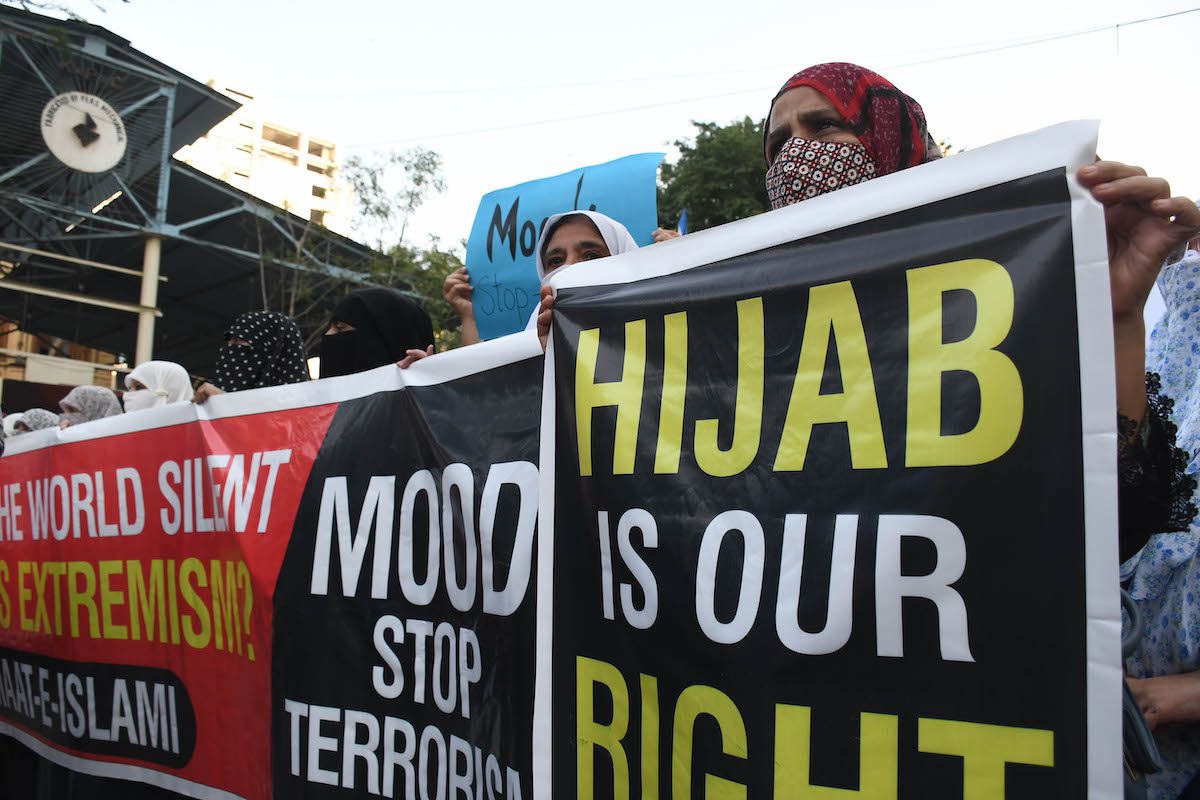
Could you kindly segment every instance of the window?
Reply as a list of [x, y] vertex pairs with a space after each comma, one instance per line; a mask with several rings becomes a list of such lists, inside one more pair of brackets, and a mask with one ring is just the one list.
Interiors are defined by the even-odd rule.
[[326, 189], [323, 187], [314, 185], [312, 188], [312, 196], [319, 198], [326, 198]]
[[267, 141], [292, 149], [298, 149], [300, 144], [300, 138], [299, 134], [292, 133], [264, 124], [262, 138]]
[[322, 159], [328, 160], [332, 159], [333, 147], [331, 144], [326, 143], [315, 140], [309, 140], [308, 151], [309, 155]]
[[307, 165], [307, 169], [312, 172], [328, 176], [332, 174], [332, 167], [323, 167], [309, 163]]
[[325, 220], [325, 211], [315, 209], [311, 211], [310, 220], [316, 224], [323, 225]]

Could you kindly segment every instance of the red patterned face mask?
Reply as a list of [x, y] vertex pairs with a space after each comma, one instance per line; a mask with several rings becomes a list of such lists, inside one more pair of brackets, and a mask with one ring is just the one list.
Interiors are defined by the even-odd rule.
[[876, 177], [876, 165], [863, 144], [824, 142], [793, 137], [786, 141], [766, 174], [766, 188], [772, 209], [777, 209], [855, 184], [861, 183]]

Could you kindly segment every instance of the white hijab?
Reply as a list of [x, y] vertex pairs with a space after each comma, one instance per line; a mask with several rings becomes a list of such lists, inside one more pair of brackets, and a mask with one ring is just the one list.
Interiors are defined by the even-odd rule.
[[[560, 213], [548, 217], [538, 241], [535, 253], [535, 263], [539, 280], [544, 281], [547, 274], [543, 266], [542, 254], [553, 232], [564, 219], [575, 216], [585, 216], [595, 225], [610, 252], [614, 256], [637, 249], [639, 246], [624, 225], [601, 213], [588, 210], [579, 210]], [[535, 306], [525, 330], [535, 330], [537, 319], [541, 304]]]
[[638, 245], [624, 225], [601, 213], [588, 210], [579, 210], [560, 213], [548, 217], [540, 235], [535, 253], [535, 262], [539, 280], [545, 279], [546, 275], [542, 259], [543, 251], [554, 231], [565, 218], [576, 216], [584, 216], [591, 220], [599, 232], [610, 252], [614, 256], [637, 249]]
[[3, 432], [4, 436], [11, 437], [16, 433], [15, 425], [24, 418], [22, 413], [17, 412], [8, 415], [3, 418]]
[[[123, 397], [125, 411], [129, 412], [162, 406], [167, 404], [189, 401], [193, 395], [190, 377], [186, 369], [177, 363], [164, 361], [148, 361], [139, 365], [125, 376], [126, 391]], [[134, 380], [146, 386], [145, 390], [133, 390], [129, 388]]]

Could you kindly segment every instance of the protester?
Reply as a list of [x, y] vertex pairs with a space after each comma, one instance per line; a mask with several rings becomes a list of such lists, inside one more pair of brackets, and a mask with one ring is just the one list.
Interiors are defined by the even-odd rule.
[[[623, 225], [601, 214], [589, 211], [577, 211], [550, 216], [540, 236], [536, 253], [536, 261], [539, 278], [544, 281], [547, 274], [560, 267], [591, 259], [617, 255], [637, 249], [638, 245]], [[536, 328], [544, 350], [547, 342], [552, 309], [552, 299], [547, 286], [543, 285], [541, 305], [531, 317], [528, 328]], [[599, 248], [594, 238], [596, 233], [601, 234], [605, 247]], [[582, 214], [594, 223], [590, 228], [583, 220], [577, 219]]]
[[14, 433], [26, 433], [58, 426], [60, 421], [59, 415], [47, 410], [39, 408], [33, 408], [22, 413], [21, 418], [14, 426]]
[[219, 349], [213, 383], [202, 383], [194, 393], [193, 402], [202, 403], [215, 394], [302, 382], [308, 379], [308, 375], [302, 337], [299, 327], [290, 318], [275, 312], [257, 311], [243, 314], [236, 318], [225, 333], [226, 341]]
[[16, 425], [22, 418], [20, 411], [4, 416], [3, 420], [2, 431], [5, 436], [11, 437], [16, 431]]
[[139, 365], [125, 376], [126, 390], [123, 395], [122, 400], [125, 412], [132, 412], [190, 400], [193, 394], [190, 376], [185, 368], [175, 362], [159, 361], [148, 361]]
[[[1200, 522], [1193, 510], [1187, 531], [1159, 533], [1134, 557], [1122, 566], [1122, 576], [1143, 617], [1143, 636], [1140, 649], [1127, 660], [1129, 683], [1148, 723], [1152, 728], [1165, 764], [1165, 771], [1147, 777], [1151, 798], [1177, 798], [1191, 779], [1200, 774], [1200, 558]], [[1200, 361], [1200, 317], [1195, 312], [1200, 293], [1200, 253], [1191, 248], [1182, 260], [1165, 268], [1157, 281], [1167, 310], [1152, 332], [1147, 353], [1147, 367], [1161, 377], [1163, 393], [1175, 401], [1165, 407], [1178, 426], [1177, 440], [1183, 452], [1188, 476], [1200, 472], [1200, 388], [1195, 380]], [[1192, 496], [1194, 504], [1200, 505], [1200, 492]]]
[[59, 426], [65, 428], [116, 415], [122, 413], [120, 404], [116, 395], [111, 390], [100, 386], [86, 385], [74, 387], [60, 402], [61, 412]]
[[[535, 267], [540, 281], [556, 269], [582, 261], [599, 259], [628, 252], [638, 248], [637, 243], [624, 225], [599, 212], [584, 210], [559, 213], [548, 217], [540, 235], [535, 252]], [[445, 298], [462, 320], [462, 344], [472, 344], [479, 341], [471, 299], [472, 287], [465, 267], [449, 275], [444, 285]], [[544, 348], [547, 338], [549, 322], [549, 307], [543, 304], [532, 313], [526, 329], [537, 329]], [[410, 350], [399, 365], [404, 368], [424, 355]], [[541, 315], [547, 313], [543, 323]], [[547, 292], [543, 288], [543, 299]]]
[[411, 349], [432, 355], [434, 347], [433, 327], [429, 315], [416, 301], [393, 289], [373, 288], [353, 292], [340, 301], [333, 310], [331, 321], [320, 342], [320, 374], [322, 378], [355, 373], [398, 361]]

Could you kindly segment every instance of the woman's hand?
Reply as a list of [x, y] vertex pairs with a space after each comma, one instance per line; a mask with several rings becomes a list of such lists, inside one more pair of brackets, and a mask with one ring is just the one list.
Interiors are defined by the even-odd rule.
[[1187, 673], [1142, 679], [1125, 678], [1149, 726], [1153, 730], [1165, 725], [1200, 721], [1200, 672]]
[[1143, 307], [1165, 260], [1170, 253], [1200, 232], [1200, 209], [1187, 197], [1171, 197], [1169, 183], [1161, 178], [1148, 177], [1143, 169], [1112, 161], [1099, 161], [1079, 169], [1078, 179], [1104, 207], [1108, 242], [1113, 315], [1115, 324], [1141, 323]]
[[193, 404], [203, 404], [211, 397], [225, 392], [221, 389], [209, 383], [205, 382], [200, 385], [195, 391], [192, 400]]
[[473, 288], [466, 268], [462, 267], [448, 275], [444, 282], [443, 289], [444, 298], [458, 316], [463, 321], [474, 318], [472, 299]]
[[676, 230], [672, 229], [656, 228], [652, 233], [653, 242], [658, 243], [681, 237], [681, 234]]
[[549, 331], [552, 319], [552, 311], [554, 303], [554, 297], [552, 287], [543, 285], [540, 292], [540, 305], [536, 323], [537, 331], [544, 352], [547, 346]]
[[402, 369], [406, 369], [417, 361], [434, 354], [434, 345], [429, 345], [426, 350], [414, 349], [406, 350], [405, 357], [396, 363], [396, 366]]
[[1078, 175], [1080, 181], [1104, 207], [1108, 245], [1110, 284], [1114, 331], [1117, 408], [1120, 415], [1140, 424], [1146, 412], [1144, 306], [1165, 259], [1176, 249], [1200, 232], [1200, 210], [1186, 197], [1171, 197], [1167, 181], [1146, 176], [1145, 170], [1116, 162], [1098, 161], [1080, 169]]

